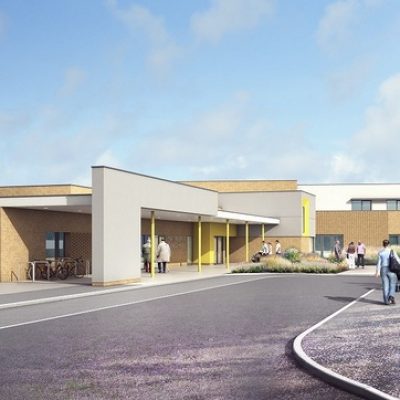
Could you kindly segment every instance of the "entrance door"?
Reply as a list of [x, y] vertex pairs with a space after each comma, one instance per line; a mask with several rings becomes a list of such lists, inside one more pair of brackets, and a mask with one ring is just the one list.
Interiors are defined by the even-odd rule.
[[216, 236], [215, 238], [214, 236], [214, 263], [217, 264], [223, 264], [225, 261], [225, 237], [220, 236]]

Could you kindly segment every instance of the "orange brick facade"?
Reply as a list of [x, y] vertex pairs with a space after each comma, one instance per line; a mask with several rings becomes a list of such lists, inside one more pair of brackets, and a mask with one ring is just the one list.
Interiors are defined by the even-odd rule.
[[[191, 249], [188, 248], [188, 240], [193, 237], [193, 223], [187, 222], [176, 222], [172, 221], [156, 220], [155, 225], [155, 234], [158, 236], [163, 236], [168, 244], [170, 245], [171, 251], [171, 263], [178, 264], [185, 264], [189, 260]], [[146, 219], [142, 219], [141, 224], [141, 229], [142, 235], [146, 235], [150, 236], [150, 220]]]

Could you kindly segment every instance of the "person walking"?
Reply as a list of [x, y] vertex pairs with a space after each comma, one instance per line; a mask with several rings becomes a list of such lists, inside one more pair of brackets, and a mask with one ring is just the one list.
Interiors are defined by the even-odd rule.
[[276, 240], [275, 243], [275, 254], [279, 256], [281, 256], [282, 252], [282, 249], [281, 244], [279, 240]]
[[348, 265], [349, 269], [355, 269], [356, 248], [356, 247], [354, 243], [355, 242], [350, 242], [347, 249], [347, 255]]
[[149, 237], [146, 242], [146, 243], [143, 244], [142, 249], [142, 253], [145, 271], [146, 272], [148, 273], [151, 272], [151, 264], [150, 266], [151, 260], [151, 241]]
[[362, 267], [364, 270], [365, 266], [365, 262], [366, 246], [360, 241], [358, 241], [357, 248], [356, 247], [357, 259], [357, 268], [358, 268]]
[[338, 240], [336, 240], [334, 248], [334, 252], [335, 256], [337, 262], [340, 262], [341, 254], [342, 254], [342, 250], [340, 245], [340, 241]]
[[[385, 305], [395, 304], [395, 299], [394, 297], [396, 289], [397, 279], [397, 275], [389, 270], [389, 261], [391, 253], [390, 243], [389, 240], [382, 240], [383, 248], [379, 251], [378, 256], [378, 260], [376, 268], [376, 277], [381, 277], [383, 297], [383, 301]], [[399, 262], [399, 257], [395, 251], [393, 251], [393, 255]]]
[[158, 272], [161, 273], [161, 272], [166, 273], [167, 265], [167, 264], [170, 260], [171, 252], [169, 244], [162, 238], [157, 248], [157, 256], [158, 268]]

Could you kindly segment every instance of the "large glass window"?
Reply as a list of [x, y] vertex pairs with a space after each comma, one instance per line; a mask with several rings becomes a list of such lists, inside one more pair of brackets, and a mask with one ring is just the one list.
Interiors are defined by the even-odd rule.
[[351, 202], [351, 206], [353, 211], [368, 211], [372, 209], [371, 206], [371, 200], [352, 200]]
[[391, 234], [393, 235], [389, 235], [389, 240], [392, 245], [400, 245], [400, 235], [398, 234]]
[[400, 210], [400, 200], [387, 200], [387, 210]]
[[64, 239], [65, 237], [64, 232], [48, 232], [46, 235], [46, 244], [45, 242], [46, 250], [46, 258], [58, 258], [63, 257], [65, 256], [64, 251], [65, 246], [64, 245]]
[[340, 240], [341, 246], [343, 246], [343, 235], [339, 234], [317, 234], [315, 238], [315, 250], [321, 252], [333, 251], [335, 244], [336, 240]]

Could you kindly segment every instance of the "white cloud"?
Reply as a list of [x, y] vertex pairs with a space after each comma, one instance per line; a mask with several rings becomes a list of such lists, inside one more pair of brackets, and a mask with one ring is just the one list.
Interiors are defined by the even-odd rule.
[[360, 5], [360, 0], [339, 0], [326, 6], [325, 13], [319, 23], [317, 34], [317, 39], [318, 43], [322, 48], [329, 49], [343, 42], [348, 36], [353, 23], [357, 20]]
[[331, 173], [330, 180], [343, 181], [379, 181], [386, 182], [400, 179], [399, 161], [400, 157], [400, 150], [398, 150], [398, 144], [400, 137], [400, 73], [389, 78], [380, 85], [376, 103], [366, 110], [364, 127], [349, 139], [342, 152], [334, 155], [331, 162]]
[[[54, 106], [45, 106], [32, 113], [35, 117], [26, 118], [22, 116], [14, 115], [8, 116], [3, 113], [0, 122], [0, 132], [12, 132], [0, 140], [0, 149], [3, 155], [0, 161], [1, 173], [1, 185], [11, 184], [68, 183], [90, 184], [91, 166], [100, 163], [118, 167], [118, 163], [114, 155], [114, 146], [118, 146], [119, 142], [127, 137], [132, 130], [133, 122], [133, 115], [118, 113], [100, 115], [97, 119], [92, 116], [83, 119], [81, 114], [72, 118], [61, 109]], [[75, 118], [79, 119], [79, 127], [76, 127]]]
[[166, 29], [164, 21], [162, 17], [154, 15], [146, 8], [142, 6], [134, 4], [125, 9], [119, 8], [117, 0], [109, 0], [107, 3], [114, 16], [133, 32], [142, 32], [147, 39], [150, 45], [147, 61], [153, 70], [160, 74], [166, 73], [175, 60], [181, 55], [182, 49], [178, 46], [173, 38]]
[[272, 14], [274, 0], [212, 0], [210, 8], [203, 12], [199, 12], [194, 14], [191, 19], [191, 28], [198, 39], [213, 42], [218, 42], [224, 35], [229, 33], [253, 28], [260, 24], [265, 17]]
[[125, 168], [159, 176], [161, 170], [163, 177], [175, 179], [229, 179], [244, 178], [277, 179], [287, 178], [295, 179], [301, 175], [307, 174], [313, 177], [327, 169], [314, 167], [324, 162], [323, 157], [313, 150], [313, 145], [306, 138], [303, 125], [283, 130], [274, 126], [272, 122], [264, 116], [255, 115], [252, 100], [248, 93], [238, 92], [220, 106], [213, 106], [210, 111], [196, 115], [181, 125], [173, 126], [167, 131], [146, 135], [144, 141], [133, 149]]
[[317, 41], [320, 47], [327, 51], [331, 51], [339, 48], [350, 41], [353, 29], [355, 29], [357, 22], [362, 19], [364, 11], [366, 10], [378, 7], [383, 4], [383, 0], [337, 0], [328, 5], [325, 9], [324, 14], [320, 20], [317, 32]]
[[330, 93], [334, 101], [339, 102], [346, 101], [357, 96], [368, 81], [369, 75], [374, 64], [373, 60], [369, 58], [365, 58], [358, 60], [340, 71], [333, 72], [328, 78], [328, 84]]
[[18, 134], [21, 130], [25, 129], [31, 122], [31, 117], [26, 113], [11, 112], [0, 111], [0, 139], [3, 141], [11, 139], [14, 134]]
[[65, 80], [63, 85], [60, 91], [60, 96], [70, 96], [74, 94], [84, 82], [86, 78], [86, 73], [83, 69], [73, 66], [67, 69], [65, 73]]

